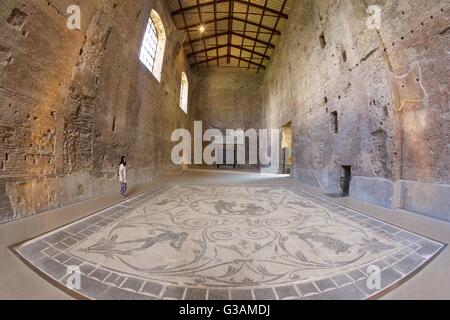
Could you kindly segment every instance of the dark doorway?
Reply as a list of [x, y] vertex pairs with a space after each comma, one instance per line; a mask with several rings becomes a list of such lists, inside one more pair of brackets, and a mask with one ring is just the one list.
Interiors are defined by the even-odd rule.
[[343, 170], [343, 175], [341, 178], [341, 187], [343, 196], [349, 196], [350, 186], [351, 179], [352, 175], [352, 167], [350, 166], [342, 166]]
[[282, 174], [291, 174], [292, 168], [292, 125], [290, 121], [289, 123], [288, 123], [282, 127], [282, 145], [281, 164], [282, 168], [281, 169]]

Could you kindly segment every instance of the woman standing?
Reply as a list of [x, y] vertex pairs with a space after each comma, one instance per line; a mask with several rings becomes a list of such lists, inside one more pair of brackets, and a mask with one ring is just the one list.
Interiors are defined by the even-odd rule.
[[123, 156], [121, 159], [118, 172], [120, 186], [120, 190], [122, 198], [124, 198], [126, 197], [127, 185], [127, 165], [125, 157]]

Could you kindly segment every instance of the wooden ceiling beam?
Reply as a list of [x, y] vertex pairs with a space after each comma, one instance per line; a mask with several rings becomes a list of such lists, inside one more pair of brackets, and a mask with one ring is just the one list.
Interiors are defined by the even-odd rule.
[[[190, 46], [191, 52], [187, 57], [195, 59], [192, 66], [200, 64], [209, 64], [211, 61], [220, 66], [220, 60], [226, 58], [228, 66], [231, 66], [231, 59], [235, 59], [239, 61], [239, 66], [244, 62], [248, 64], [248, 68], [265, 69], [264, 60], [270, 60], [268, 53], [268, 49], [275, 49], [273, 42], [273, 36], [281, 36], [281, 31], [277, 28], [281, 19], [288, 19], [288, 15], [284, 12], [288, 0], [284, 0], [280, 9], [269, 6], [270, 1], [266, 0], [264, 4], [255, 3], [251, 0], [207, 0], [203, 3], [199, 0], [190, 5], [182, 5], [183, 0], [178, 0], [179, 8], [172, 12], [172, 16], [181, 15], [185, 26], [181, 26], [179, 30], [185, 30], [188, 34], [184, 46]], [[204, 33], [197, 35], [192, 32], [201, 25], [210, 26], [211, 32], [209, 35]], [[218, 4], [227, 4], [227, 12], [223, 12], [227, 17], [218, 18]], [[211, 10], [214, 15], [214, 19], [203, 21], [204, 13]], [[218, 23], [228, 21], [228, 25], [222, 33], [218, 28]], [[196, 14], [198, 16], [188, 25], [186, 15]], [[235, 30], [235, 22], [244, 23], [244, 30]], [[244, 7], [246, 9], [245, 16], [236, 16], [235, 8], [242, 12]], [[249, 20], [249, 14], [255, 14], [259, 16], [258, 21]], [[275, 17], [275, 24], [271, 27], [272, 23], [264, 19], [266, 17]], [[257, 28], [256, 35], [252, 34], [253, 30], [248, 30], [247, 26], [252, 26]], [[270, 34], [270, 38], [266, 39], [261, 39], [260, 34]], [[219, 56], [219, 50], [227, 48], [225, 55]], [[262, 45], [265, 50], [258, 53], [255, 48], [261, 48]], [[251, 54], [250, 58], [242, 56], [244, 52]], [[206, 41], [211, 39], [215, 39], [215, 44]], [[233, 55], [232, 49], [240, 50], [238, 55], [236, 50]], [[215, 50], [215, 57], [208, 57], [209, 54], [214, 54]], [[200, 61], [201, 55], [206, 59]], [[193, 23], [198, 18], [199, 22]], [[236, 36], [238, 39], [232, 39]], [[228, 37], [226, 41], [224, 37]]]
[[256, 55], [261, 57], [266, 60], [270, 60], [271, 59], [268, 55], [257, 52], [258, 51], [253, 51], [249, 49], [242, 47], [233, 45], [234, 48], [241, 50], [248, 53], [252, 53]]
[[[191, 46], [191, 50], [194, 51], [194, 47], [193, 47], [191, 38], [189, 32], [188, 35], [188, 39]], [[182, 15], [185, 27], [187, 25], [187, 21], [183, 11]], [[180, 8], [184, 8], [183, 7], [181, 0], [178, 0], [178, 1]], [[194, 58], [197, 63], [197, 59], [195, 56]]]
[[189, 41], [184, 43], [184, 45], [190, 45], [197, 42], [201, 41], [206, 40], [217, 38], [223, 36], [227, 36], [228, 34], [228, 32], [222, 32], [224, 33], [215, 34], [208, 36], [196, 39], [192, 39]]
[[238, 32], [232, 32], [233, 35], [244, 38], [248, 40], [263, 44], [264, 45], [269, 47], [273, 49], [275, 49], [275, 45], [272, 44], [249, 36], [237, 33]]
[[[265, 15], [268, 3], [268, 0], [265, 0], [264, 6], [262, 8], [262, 13], [260, 21], [260, 26], [263, 22], [264, 16]], [[255, 37], [258, 39], [260, 34], [261, 29], [259, 26]], [[252, 52], [255, 52], [256, 42], [254, 42], [254, 46], [252, 50]], [[250, 57], [250, 60], [254, 60], [253, 59], [254, 54], [252, 53]], [[271, 42], [270, 40], [269, 43]], [[261, 62], [263, 61], [262, 59]], [[250, 69], [250, 64], [249, 67]]]
[[[269, 31], [271, 35], [272, 31], [275, 35], [281, 35], [281, 31], [277, 30], [274, 30], [273, 28], [263, 25], [247, 20], [236, 17], [233, 16], [233, 20], [248, 24], [268, 31]], [[224, 18], [220, 18], [206, 21], [202, 23], [204, 26], [208, 26], [208, 25], [223, 21], [228, 21], [230, 17], [222, 17]], [[197, 23], [195, 24], [191, 24], [186, 27], [181, 28], [180, 30], [184, 30], [187, 31], [194, 28], [198, 28], [199, 24]]]
[[[213, 0], [215, 1], [211, 1], [187, 7], [184, 7], [180, 6], [180, 9], [176, 10], [172, 12], [172, 16], [173, 16], [185, 13], [191, 11], [200, 9], [208, 6], [212, 6], [223, 3], [228, 3], [231, 1], [229, 0]], [[258, 4], [241, 0], [232, 0], [235, 2], [240, 4], [245, 5], [262, 10], [264, 9], [264, 6], [262, 6]], [[284, 19], [288, 19], [288, 15], [285, 13], [281, 11], [281, 12], [267, 7], [265, 11], [280, 17]]]
[[[228, 47], [228, 44], [225, 44], [217, 46], [208, 48], [188, 54], [188, 57], [191, 57], [195, 55], [203, 54], [210, 51], [217, 50], [227, 47]], [[270, 60], [270, 57], [267, 55], [260, 53], [256, 51], [253, 51], [249, 49], [237, 45], [233, 45], [232, 43], [231, 47], [236, 49], [241, 50], [248, 53], [253, 53], [258, 56], [262, 57], [263, 59]]]
[[251, 25], [259, 28], [264, 29], [271, 32], [274, 32], [275, 35], [281, 35], [281, 31], [271, 28], [262, 24], [260, 24], [247, 20], [235, 17], [234, 16], [234, 20], [237, 21], [244, 23], [246, 23], [249, 25]]
[[189, 56], [187, 57], [191, 57], [195, 55], [202, 54], [206, 52], [212, 51], [214, 50], [218, 50], [223, 48], [228, 47], [228, 44], [222, 44], [224, 45], [220, 45], [213, 47], [207, 48], [202, 50], [193, 52], [187, 55]]
[[193, 66], [201, 64], [207, 63], [225, 58], [228, 56], [226, 55], [221, 55], [223, 56], [213, 57], [212, 57], [206, 60], [196, 62], [196, 63], [191, 64], [191, 66]]
[[228, 40], [227, 59], [227, 63], [230, 64], [231, 54], [232, 35], [233, 27], [233, 18], [234, 4], [234, 0], [230, 0], [229, 3], [229, 11], [228, 30]]
[[213, 0], [215, 1], [211, 1], [199, 4], [186, 7], [183, 8], [180, 4], [180, 9], [176, 10], [172, 12], [172, 16], [173, 16], [186, 13], [186, 12], [194, 10], [198, 10], [204, 7], [208, 6], [212, 6], [216, 4], [224, 3], [228, 3], [230, 1], [228, 0]]
[[[199, 20], [201, 24], [202, 25], [203, 25], [202, 12], [201, 14], [200, 2], [201, 1], [197, 0], [198, 12], [199, 16]], [[203, 44], [206, 49], [206, 40], [204, 38], [204, 33], [202, 33], [203, 40]], [[208, 60], [208, 52], [206, 51], [204, 51], [206, 60]], [[209, 69], [209, 62], [207, 65]], [[194, 50], [194, 49], [191, 45], [192, 50]], [[217, 42], [217, 37], [216, 40]]]
[[260, 5], [255, 3], [243, 1], [244, 0], [233, 0], [237, 3], [253, 7], [262, 10], [266, 10], [264, 11], [269, 12], [276, 15], [276, 16], [280, 16], [280, 18], [288, 19], [288, 15], [285, 13], [281, 11], [282, 12], [263, 6]]
[[[218, 3], [214, 2], [214, 21], [215, 28], [214, 33], [217, 34], [218, 32], [218, 27], [217, 8], [217, 4]], [[215, 40], [216, 44], [216, 47], [220, 46], [219, 45], [218, 39], [216, 36]], [[216, 56], [219, 56], [219, 49], [217, 47], [216, 51]], [[216, 65], [219, 66], [219, 60], [216, 60]], [[206, 43], [205, 45], [205, 49], [207, 49]]]
[[[236, 56], [232, 55], [231, 54], [231, 58], [232, 58], [248, 63], [250, 65], [254, 65], [259, 67], [259, 64], [254, 62], [241, 57]], [[265, 67], [263, 66], [261, 67], [265, 69]]]
[[[247, 33], [247, 22], [249, 18], [250, 6], [247, 6], [247, 8], [245, 18], [243, 34], [244, 35], [248, 34]], [[241, 40], [241, 46], [243, 49], [244, 42], [245, 44], [245, 40], [243, 37]], [[241, 67], [241, 62], [243, 61], [239, 60], [238, 67]], [[242, 57], [243, 50], [241, 50], [239, 56], [240, 57]]]
[[[233, 20], [248, 24], [274, 33], [274, 35], [281, 35], [281, 31], [262, 24], [259, 24], [251, 21], [247, 19], [242, 19], [233, 15], [232, 18]], [[223, 21], [229, 21], [229, 16], [221, 18], [216, 18], [211, 20], [205, 21], [202, 24], [206, 26], [215, 23]], [[198, 23], [194, 24], [191, 24], [184, 27], [180, 30], [188, 30], [190, 29], [199, 27]]]
[[[225, 18], [222, 18], [210, 20], [203, 22], [204, 27], [205, 26], [218, 22], [224, 21], [228, 21], [229, 18], [227, 17], [223, 17]], [[186, 31], [193, 28], [198, 28], [199, 26], [199, 24], [192, 24], [185, 27], [180, 30], [186, 30]]]
[[[276, 21], [275, 25], [275, 29], [276, 29], [281, 19], [281, 17], [279, 16]], [[287, 4], [287, 0], [283, 0], [282, 9], [283, 12], [284, 10], [284, 9]], [[260, 65], [257, 72], [259, 72], [260, 69], [263, 65], [263, 61], [261, 61]], [[271, 42], [274, 35], [273, 33], [270, 37], [269, 42]], [[269, 48], [267, 47], [265, 50], [264, 54], [267, 54]]]
[[[191, 64], [191, 66], [194, 66], [211, 62], [217, 60], [218, 60], [229, 57], [227, 56], [229, 55], [221, 55], [223, 56], [216, 57], [212, 57], [206, 60], [200, 61], [196, 63]], [[234, 59], [248, 63], [249, 65], [253, 65], [259, 67], [259, 64], [248, 60], [244, 58], [232, 55], [230, 57]], [[260, 67], [264, 69], [265, 69], [265, 66]]]

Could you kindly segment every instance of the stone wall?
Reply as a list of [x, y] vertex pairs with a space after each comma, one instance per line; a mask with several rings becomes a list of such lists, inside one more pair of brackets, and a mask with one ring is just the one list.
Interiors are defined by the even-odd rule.
[[[208, 129], [220, 129], [225, 136], [227, 129], [259, 129], [263, 127], [262, 106], [263, 104], [261, 90], [263, 75], [251, 71], [243, 70], [220, 68], [209, 68], [199, 67], [193, 71], [195, 84], [192, 101], [193, 111], [193, 119], [197, 121], [202, 121], [204, 132]], [[246, 147], [246, 165], [239, 165], [239, 169], [246, 169], [257, 170], [257, 165], [249, 165], [249, 143], [247, 138]], [[208, 165], [192, 165], [191, 168], [208, 168]], [[209, 143], [204, 143], [205, 148]]]
[[257, 129], [261, 128], [262, 122], [261, 109], [262, 111], [262, 98], [260, 89], [262, 84], [263, 75], [253, 72], [245, 70], [240, 71], [233, 69], [232, 70], [213, 68], [209, 69], [203, 68], [199, 68], [194, 71], [195, 79], [195, 85], [192, 102], [193, 110], [193, 116], [196, 120], [203, 121], [204, 129], [212, 128], [224, 130], [229, 129], [248, 129], [252, 128]]
[[[87, 0], [75, 1], [81, 7], [81, 31], [66, 29], [67, 8], [73, 1], [15, 0], [2, 0], [0, 10], [0, 223], [24, 217], [45, 210], [90, 198], [114, 190], [117, 186], [115, 168], [122, 155], [127, 155], [129, 163], [129, 179], [131, 184], [141, 183], [168, 171], [175, 172], [180, 169], [171, 167], [170, 154], [170, 135], [175, 128], [188, 126], [188, 118], [179, 107], [181, 72], [185, 71], [190, 78], [190, 70], [182, 46], [184, 34], [175, 29], [166, 1], [151, 0], [116, 1], [110, 0], [95, 1]], [[161, 83], [139, 61], [140, 47], [151, 9], [155, 9], [163, 20], [167, 37]]]
[[[429, 197], [422, 196], [420, 207], [414, 199], [426, 190], [433, 189], [437, 199], [446, 198], [450, 181], [450, 140], [449, 81], [450, 55], [449, 8], [448, 1], [434, 0], [364, 1], [360, 0], [298, 1], [290, 14], [290, 18], [264, 79], [264, 108], [268, 127], [279, 128], [292, 120], [294, 176], [302, 181], [319, 186], [331, 193], [340, 192], [340, 179], [343, 175], [343, 166], [351, 166], [353, 178], [351, 196], [386, 207], [398, 207], [449, 220], [450, 204], [436, 203]], [[383, 10], [380, 31], [367, 28], [368, 6], [377, 2]]]

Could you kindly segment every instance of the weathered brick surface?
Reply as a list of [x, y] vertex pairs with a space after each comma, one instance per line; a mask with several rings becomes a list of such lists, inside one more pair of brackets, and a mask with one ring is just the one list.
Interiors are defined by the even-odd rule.
[[[262, 111], [262, 100], [261, 89], [263, 74], [259, 74], [250, 71], [227, 68], [210, 68], [200, 67], [193, 70], [193, 74], [195, 79], [194, 84], [192, 103], [193, 109], [193, 118], [197, 121], [202, 121], [204, 131], [211, 128], [221, 130], [224, 135], [227, 129], [257, 129], [265, 127], [263, 122]], [[239, 167], [243, 169], [255, 169], [256, 165], [240, 165]], [[211, 166], [204, 165], [200, 166], [194, 164], [192, 168], [211, 168]], [[247, 154], [249, 148], [247, 143]], [[204, 143], [205, 146], [210, 143]]]
[[262, 127], [262, 119], [261, 115], [262, 97], [260, 92], [263, 76], [262, 74], [257, 74], [253, 72], [211, 68], [211, 69], [201, 68], [194, 73], [196, 78], [193, 96], [194, 116], [196, 120], [203, 121], [204, 129], [215, 128], [223, 130], [230, 129], [248, 129], [253, 128], [257, 129]]
[[[449, 142], [450, 116], [448, 99], [450, 58], [449, 54], [450, 34], [448, 30], [450, 24], [448, 1], [439, 0], [429, 1], [406, 0], [394, 1], [366, 1], [352, 0], [318, 1], [297, 1], [295, 8], [290, 14], [290, 19], [264, 79], [264, 102], [266, 122], [270, 126], [278, 128], [291, 121], [293, 125], [294, 145], [294, 175], [307, 182], [317, 184], [330, 191], [339, 191], [339, 179], [342, 174], [342, 166], [352, 166], [353, 176], [380, 177], [395, 181], [399, 179], [446, 184], [450, 182], [450, 146]], [[371, 4], [379, 4], [382, 9], [382, 23], [380, 32], [367, 27], [367, 7]], [[333, 133], [331, 113], [338, 112], [339, 133]]]
[[[66, 28], [66, 9], [73, 1], [3, 0], [0, 9], [0, 186], [0, 223], [108, 192], [116, 188], [115, 167], [121, 155], [127, 155], [130, 166], [130, 182], [134, 184], [148, 180], [167, 170], [176, 170], [170, 167], [170, 134], [175, 128], [187, 126], [188, 118], [179, 108], [181, 72], [185, 71], [190, 78], [190, 71], [182, 48], [183, 34], [176, 30], [166, 3], [158, 0], [118, 1], [107, 0], [103, 1], [80, 0], [82, 31], [71, 31]], [[150, 12], [153, 8], [161, 15], [166, 31], [167, 39], [164, 64], [161, 83], [139, 62], [140, 46]]]

